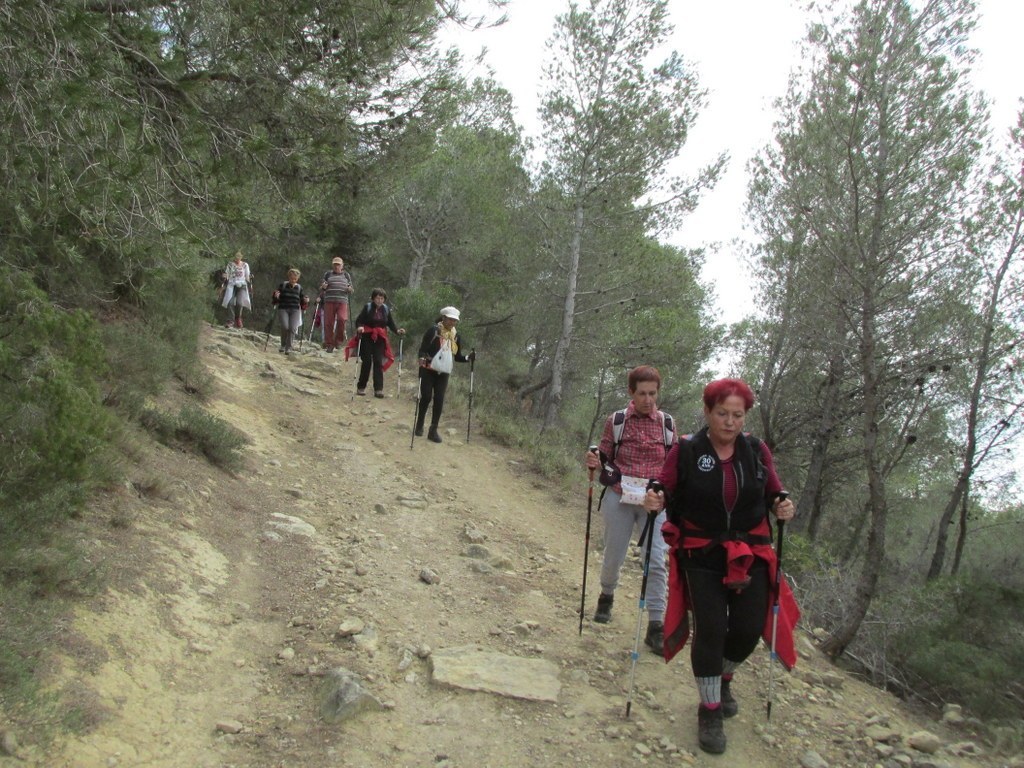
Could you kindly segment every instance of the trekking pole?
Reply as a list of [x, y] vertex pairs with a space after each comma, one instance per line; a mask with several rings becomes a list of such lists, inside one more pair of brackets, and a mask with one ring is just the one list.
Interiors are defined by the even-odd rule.
[[398, 370], [397, 374], [396, 397], [400, 397], [401, 385], [401, 378], [403, 359], [403, 353], [404, 335], [400, 339], [400, 343], [398, 357]]
[[[773, 702], [773, 675], [775, 663], [778, 658], [776, 645], [778, 624], [780, 609], [780, 593], [782, 566], [782, 560], [784, 525], [784, 521], [780, 519], [777, 523], [778, 531], [778, 543], [776, 549], [776, 568], [774, 584], [774, 595], [772, 609], [772, 620], [767, 705], [766, 720], [769, 727]], [[788, 492], [782, 491], [777, 494], [779, 501], [785, 500], [789, 496]]]
[[299, 339], [298, 351], [301, 353], [304, 340], [305, 336], [302, 330], [305, 322], [305, 310], [300, 309], [300, 322], [298, 332], [297, 334]]
[[[470, 430], [472, 417], [473, 395], [474, 372], [475, 360], [475, 348], [471, 348], [470, 363], [471, 361], [470, 376], [470, 382], [468, 406], [467, 439], [467, 444], [470, 440]], [[581, 623], [582, 621], [582, 613], [581, 615]]]
[[[643, 567], [643, 574], [640, 595], [638, 603], [638, 613], [633, 651], [631, 655], [631, 664], [630, 683], [625, 715], [627, 719], [630, 715], [635, 678], [635, 672], [639, 655], [639, 649], [642, 619], [647, 587], [653, 538], [655, 534], [654, 527], [654, 522], [658, 515], [659, 511], [648, 511], [647, 520], [638, 542], [638, 546], [643, 546], [646, 539]], [[657, 492], [664, 492], [664, 485], [656, 480], [651, 479], [648, 484], [647, 489]]]
[[312, 342], [312, 338], [316, 321], [317, 314], [320, 309], [322, 301], [322, 296], [318, 296], [314, 309], [312, 320], [310, 324], [307, 340], [310, 344]]
[[264, 346], [263, 351], [266, 353], [269, 342], [271, 332], [273, 325], [274, 319], [276, 312], [272, 305], [269, 315], [269, 319], [267, 325], [265, 329], [266, 337]]
[[360, 334], [357, 344], [356, 357], [356, 365], [353, 383], [353, 389], [351, 399], [353, 401], [356, 394], [359, 373], [361, 366], [361, 354], [362, 334]]
[[414, 404], [414, 414], [412, 422], [410, 448], [411, 451], [413, 448], [415, 437], [417, 420], [419, 415], [420, 397], [421, 399], [420, 389], [418, 385], [416, 388], [416, 394]]
[[[585, 545], [583, 565], [583, 573], [581, 595], [581, 603], [579, 625], [579, 634], [582, 634], [586, 600], [587, 571], [590, 541], [593, 498], [594, 469], [588, 468], [588, 476], [587, 513], [585, 535]], [[596, 454], [598, 451], [598, 446], [590, 445], [587, 452]]]

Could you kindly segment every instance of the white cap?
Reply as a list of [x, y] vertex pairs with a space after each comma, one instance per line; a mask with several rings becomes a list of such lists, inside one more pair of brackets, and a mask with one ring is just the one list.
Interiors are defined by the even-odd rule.
[[443, 317], [454, 319], [458, 321], [460, 318], [460, 313], [458, 309], [452, 306], [448, 306], [441, 309], [439, 314]]

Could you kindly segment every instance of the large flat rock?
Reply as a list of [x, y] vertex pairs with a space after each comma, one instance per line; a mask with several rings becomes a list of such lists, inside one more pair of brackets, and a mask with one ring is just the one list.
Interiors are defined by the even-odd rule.
[[538, 701], [556, 702], [560, 691], [557, 666], [552, 662], [542, 659], [530, 659], [511, 656], [487, 650], [475, 645], [468, 645], [434, 651], [431, 657], [433, 682], [465, 689], [483, 691], [509, 697]]

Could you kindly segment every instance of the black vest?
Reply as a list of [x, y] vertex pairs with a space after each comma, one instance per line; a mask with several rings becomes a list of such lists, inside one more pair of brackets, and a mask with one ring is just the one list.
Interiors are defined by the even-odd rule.
[[723, 493], [723, 471], [708, 436], [709, 431], [705, 428], [689, 439], [681, 439], [679, 445], [677, 471], [677, 485], [668, 502], [668, 518], [682, 528], [679, 521], [684, 521], [710, 535], [715, 535], [730, 531], [750, 531], [764, 519], [767, 507], [765, 497], [766, 471], [761, 456], [761, 440], [741, 433], [736, 439], [732, 467], [736, 474], [737, 484], [737, 499], [731, 514], [726, 510]]

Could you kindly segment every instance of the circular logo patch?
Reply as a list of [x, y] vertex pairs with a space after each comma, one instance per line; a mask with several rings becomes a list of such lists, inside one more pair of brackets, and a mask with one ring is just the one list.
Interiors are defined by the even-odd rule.
[[697, 463], [698, 469], [703, 472], [709, 472], [713, 470], [715, 466], [715, 461], [714, 457], [708, 454], [704, 454], [698, 458]]

